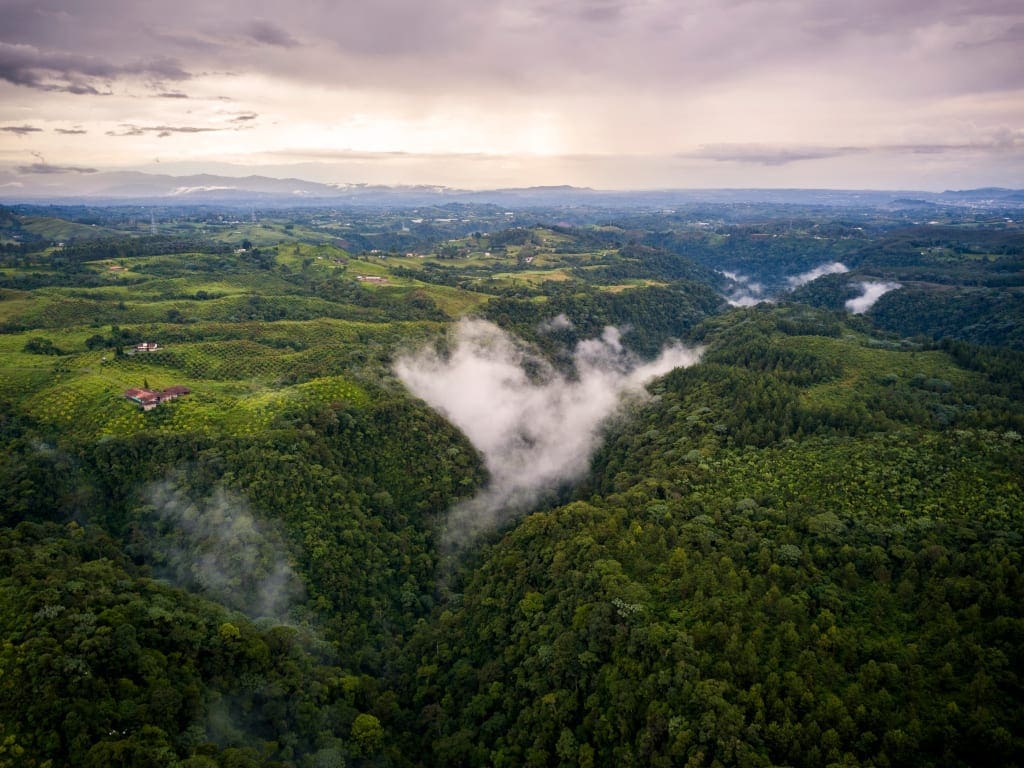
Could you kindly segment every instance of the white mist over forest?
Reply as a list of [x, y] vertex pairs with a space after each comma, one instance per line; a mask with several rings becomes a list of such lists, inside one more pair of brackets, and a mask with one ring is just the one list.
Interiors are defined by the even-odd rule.
[[764, 294], [764, 288], [761, 283], [752, 281], [750, 277], [736, 272], [720, 269], [720, 273], [734, 283], [726, 297], [727, 302], [733, 307], [750, 307], [770, 300]]
[[[750, 307], [765, 303], [772, 303], [780, 297], [767, 294], [763, 284], [742, 273], [728, 270], [718, 270], [719, 274], [727, 278], [731, 283], [724, 297], [731, 307]], [[834, 274], [842, 274], [848, 272], [849, 268], [841, 262], [834, 261], [824, 263], [802, 273], [786, 277], [783, 293], [792, 291], [821, 277]]]
[[580, 342], [574, 351], [575, 377], [566, 376], [531, 354], [520, 342], [490, 322], [464, 319], [457, 325], [449, 354], [441, 355], [432, 346], [398, 360], [394, 370], [408, 388], [459, 427], [482, 454], [491, 480], [476, 496], [450, 510], [444, 537], [444, 546], [454, 549], [526, 510], [546, 493], [583, 475], [599, 442], [602, 427], [629, 396], [642, 396], [644, 384], [673, 369], [698, 363], [702, 351], [677, 344], [666, 347], [656, 360], [644, 363], [622, 347], [618, 328], [606, 327], [601, 337]]
[[900, 283], [888, 281], [884, 282], [872, 281], [861, 281], [859, 285], [861, 292], [860, 296], [845, 301], [845, 308], [853, 314], [861, 314], [868, 311], [882, 296], [889, 292], [902, 287]]
[[833, 274], [840, 274], [848, 272], [849, 268], [841, 262], [828, 262], [803, 273], [786, 278], [791, 288], [796, 288], [813, 281], [820, 277]]
[[152, 556], [157, 572], [176, 585], [205, 594], [254, 618], [268, 618], [284, 623], [288, 621], [290, 608], [303, 598], [303, 585], [288, 561], [285, 545], [280, 534], [269, 521], [257, 521], [244, 497], [219, 487], [206, 499], [196, 499], [181, 489], [175, 481], [168, 479], [148, 486], [144, 494], [150, 511], [142, 527], [153, 546]]

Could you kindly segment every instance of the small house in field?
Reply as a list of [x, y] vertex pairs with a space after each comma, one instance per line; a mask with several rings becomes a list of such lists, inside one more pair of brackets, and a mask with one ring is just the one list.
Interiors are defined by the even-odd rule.
[[143, 342], [134, 346], [134, 352], [148, 352], [157, 351], [159, 348], [159, 344], [155, 342]]
[[133, 388], [125, 391], [124, 396], [128, 399], [140, 405], [144, 411], [149, 411], [156, 407], [161, 402], [160, 393], [151, 390], [140, 388]]
[[125, 397], [141, 406], [142, 410], [147, 411], [152, 410], [162, 403], [189, 394], [192, 390], [183, 386], [173, 386], [160, 391], [138, 388], [129, 389], [124, 392]]
[[172, 386], [165, 389], [160, 393], [162, 402], [163, 401], [175, 399], [183, 395], [188, 395], [191, 391], [188, 387], [180, 386]]

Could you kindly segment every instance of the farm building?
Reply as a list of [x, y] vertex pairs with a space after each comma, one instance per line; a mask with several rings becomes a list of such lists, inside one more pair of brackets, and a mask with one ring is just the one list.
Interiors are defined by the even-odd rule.
[[175, 399], [183, 395], [190, 394], [191, 390], [183, 386], [171, 386], [162, 391], [157, 391], [141, 388], [135, 388], [129, 389], [124, 392], [124, 396], [128, 399], [140, 405], [144, 411], [149, 411], [157, 407], [160, 403]]
[[125, 391], [124, 396], [128, 399], [138, 404], [146, 411], [151, 410], [160, 404], [160, 394], [151, 390], [140, 388], [133, 388]]

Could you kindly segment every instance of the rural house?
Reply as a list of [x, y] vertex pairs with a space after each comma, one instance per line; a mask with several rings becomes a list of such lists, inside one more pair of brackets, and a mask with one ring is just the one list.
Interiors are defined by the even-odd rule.
[[129, 389], [124, 392], [124, 396], [128, 399], [140, 405], [143, 411], [149, 411], [157, 407], [160, 403], [175, 399], [183, 395], [190, 394], [191, 390], [183, 386], [171, 386], [162, 391], [157, 391], [141, 388], [135, 388]]

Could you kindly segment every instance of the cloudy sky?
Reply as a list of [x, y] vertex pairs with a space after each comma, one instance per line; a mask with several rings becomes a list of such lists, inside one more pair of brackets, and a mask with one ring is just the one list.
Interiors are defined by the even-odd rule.
[[10, 184], [104, 170], [283, 174], [330, 182], [433, 183], [473, 188], [564, 183], [605, 188], [802, 186], [941, 189], [991, 185], [1024, 187], [1024, 4], [1017, 0], [428, 0], [0, 0], [0, 169]]

